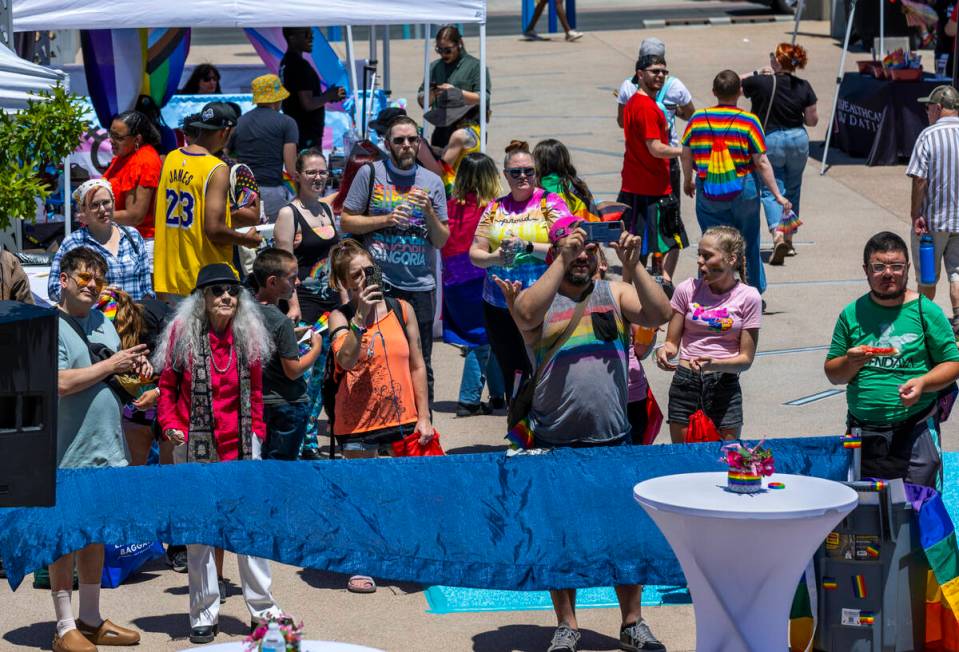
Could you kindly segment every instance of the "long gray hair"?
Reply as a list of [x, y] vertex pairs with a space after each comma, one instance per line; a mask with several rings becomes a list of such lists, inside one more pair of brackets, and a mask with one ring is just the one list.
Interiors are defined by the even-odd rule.
[[[209, 333], [209, 324], [203, 292], [194, 292], [183, 300], [177, 307], [173, 318], [163, 331], [156, 351], [153, 356], [154, 369], [162, 370], [168, 363], [181, 370], [190, 366], [197, 357], [202, 340]], [[241, 288], [236, 313], [231, 323], [235, 347], [244, 361], [249, 364], [268, 361], [274, 350], [274, 343], [264, 324], [260, 310], [247, 290]]]

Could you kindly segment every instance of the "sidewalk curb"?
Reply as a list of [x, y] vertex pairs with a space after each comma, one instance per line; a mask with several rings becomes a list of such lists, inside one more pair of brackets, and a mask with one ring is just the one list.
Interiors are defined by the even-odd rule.
[[734, 17], [728, 16], [684, 18], [672, 19], [645, 19], [641, 21], [641, 29], [660, 29], [669, 27], [690, 26], [749, 24], [762, 23], [792, 23], [796, 19], [792, 16], [776, 14], [778, 15], [769, 15]]

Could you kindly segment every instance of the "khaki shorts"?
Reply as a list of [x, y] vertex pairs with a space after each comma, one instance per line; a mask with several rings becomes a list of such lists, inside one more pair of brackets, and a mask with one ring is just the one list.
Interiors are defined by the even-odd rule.
[[[945, 232], [932, 232], [934, 242], [935, 256], [936, 280], [938, 282], [943, 265], [946, 271], [947, 279], [950, 283], [959, 283], [959, 233]], [[911, 239], [911, 250], [917, 282], [920, 276], [919, 263], [919, 237], [913, 232]]]

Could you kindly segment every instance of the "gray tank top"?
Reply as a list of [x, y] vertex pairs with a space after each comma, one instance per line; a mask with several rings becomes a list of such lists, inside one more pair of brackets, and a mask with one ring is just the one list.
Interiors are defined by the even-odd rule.
[[[558, 352], [547, 362], [535, 391], [530, 416], [532, 428], [536, 438], [549, 444], [598, 443], [620, 439], [628, 434], [629, 426], [626, 414], [628, 328], [611, 293], [609, 281], [596, 281], [580, 322]], [[542, 338], [533, 348], [535, 362], [538, 367], [548, 351], [565, 330], [577, 303], [558, 293], [544, 318]]]

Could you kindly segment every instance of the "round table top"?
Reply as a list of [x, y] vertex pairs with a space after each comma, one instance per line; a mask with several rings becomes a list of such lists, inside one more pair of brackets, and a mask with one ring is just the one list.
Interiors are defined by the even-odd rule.
[[[753, 494], [739, 494], [726, 490], [727, 472], [705, 472], [663, 476], [649, 479], [634, 485], [634, 498], [642, 505], [669, 512], [725, 519], [788, 519], [819, 516], [831, 511], [851, 511], [858, 503], [858, 495], [854, 490], [838, 482], [814, 477], [785, 474], [776, 474], [762, 479], [764, 491]], [[786, 486], [781, 489], [765, 489], [769, 482], [780, 482]]]
[[[357, 645], [332, 641], [306, 640], [301, 640], [301, 652], [383, 652], [378, 649]], [[233, 642], [207, 645], [196, 647], [187, 648], [186, 650], [192, 650], [208, 652], [244, 652], [246, 649], [244, 642]]]

